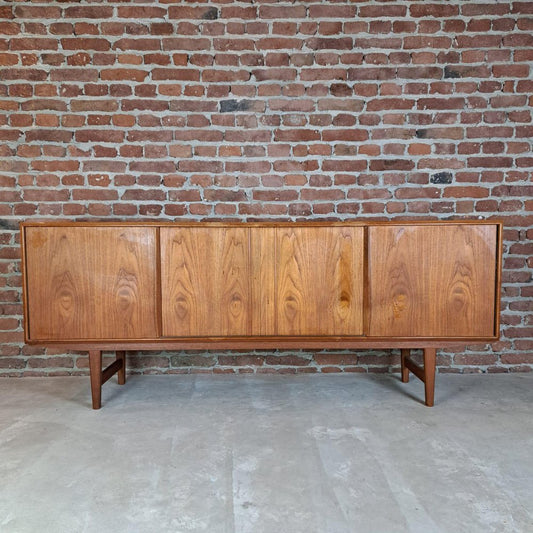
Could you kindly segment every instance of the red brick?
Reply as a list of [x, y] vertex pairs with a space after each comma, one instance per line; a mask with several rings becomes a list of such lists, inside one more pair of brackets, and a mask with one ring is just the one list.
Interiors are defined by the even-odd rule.
[[279, 129], [275, 131], [275, 135], [274, 137], [276, 141], [295, 141], [299, 142], [316, 140], [320, 140], [320, 134], [317, 130], [303, 129], [293, 129], [281, 130]]
[[8, 5], [3, 5], [5, 6], [0, 6], [0, 18], [3, 19], [12, 19], [15, 17], [14, 12], [13, 14], [14, 8], [13, 7]]
[[402, 5], [396, 5], [392, 4], [390, 5], [385, 4], [381, 5], [361, 5], [358, 12], [358, 16], [363, 17], [369, 17], [378, 19], [382, 19], [384, 17], [396, 17], [401, 19], [404, 18], [407, 13], [407, 7]]
[[139, 20], [139, 19], [160, 18], [164, 18], [167, 13], [167, 9], [162, 7], [150, 6], [122, 6], [118, 7], [118, 18], [133, 18]]
[[449, 186], [444, 189], [444, 197], [452, 197], [459, 198], [463, 197], [474, 198], [481, 198], [489, 196], [489, 190], [483, 187], [451, 187]]
[[[74, 34], [79, 35], [96, 35], [100, 34], [99, 28], [95, 23], [81, 22], [74, 22]], [[102, 23], [103, 27], [106, 23]]]
[[[149, 54], [144, 54], [143, 59], [144, 64], [149, 64], [168, 65], [171, 63], [171, 59], [169, 55], [158, 53], [153, 53]], [[178, 63], [174, 62], [174, 64], [179, 65]]]
[[499, 35], [458, 35], [455, 39], [458, 48], [496, 48], [500, 47], [503, 38]]
[[152, 99], [144, 99], [126, 100], [121, 100], [121, 110], [124, 111], [142, 110], [159, 111], [164, 111], [168, 110], [169, 104], [166, 100]]
[[356, 16], [357, 8], [355, 5], [346, 5], [330, 4], [326, 5], [314, 4], [309, 4], [309, 17], [313, 20], [324, 18], [337, 19], [352, 19]]
[[300, 366], [309, 364], [309, 359], [305, 357], [293, 355], [280, 355], [282, 356], [267, 355], [265, 361], [267, 365], [284, 366]]
[[147, 38], [123, 38], [115, 42], [112, 49], [119, 50], [123, 50], [128, 51], [132, 50], [151, 51], [160, 51], [161, 42], [159, 39]]
[[322, 171], [347, 172], [359, 172], [367, 169], [367, 161], [354, 159], [348, 160], [334, 159], [325, 160], [322, 164]]
[[321, 22], [319, 25], [319, 33], [322, 35], [337, 35], [342, 33], [342, 29], [343, 27], [341, 22]]
[[6, 35], [15, 35], [21, 33], [21, 25], [17, 23], [13, 22], [0, 22], [0, 33]]
[[10, 50], [58, 50], [58, 44], [57, 40], [49, 38], [12, 38], [10, 41]]
[[[329, 69], [321, 68], [306, 68], [301, 70], [300, 77], [302, 81], [310, 81], [327, 80], [334, 79], [339, 80], [343, 80], [347, 79], [347, 73], [346, 69], [340, 68]], [[327, 89], [324, 87], [325, 91]]]
[[417, 49], [432, 48], [443, 49], [445, 50], [450, 48], [452, 44], [451, 38], [446, 36], [438, 36], [434, 37], [430, 36], [409, 36], [404, 38], [404, 49]]
[[[347, 37], [329, 38], [322, 37], [320, 38], [311, 38], [306, 41], [306, 46], [313, 50], [331, 49], [340, 50], [351, 50], [353, 47], [353, 40], [351, 37]], [[358, 45], [361, 46], [361, 45], [358, 40]]]
[[472, 157], [468, 159], [468, 165], [472, 167], [494, 168], [503, 167], [507, 167], [509, 168], [513, 166], [513, 159], [510, 157]]
[[26, 140], [29, 142], [39, 141], [52, 142], [71, 142], [73, 135], [74, 132], [62, 129], [55, 130], [41, 129], [26, 132]]
[[101, 69], [100, 72], [100, 78], [103, 80], [110, 80], [114, 81], [119, 80], [129, 80], [138, 82], [142, 82], [149, 75], [148, 71], [139, 70], [135, 69]]
[[66, 7], [63, 12], [63, 16], [68, 18], [93, 19], [101, 19], [108, 18], [112, 17], [113, 13], [113, 7], [109, 6], [95, 5], [93, 6], [78, 6]]
[[516, 34], [508, 34], [503, 37], [503, 45], [511, 47], [533, 47], [533, 36], [529, 33], [518, 33]]
[[107, 142], [111, 143], [122, 142], [124, 138], [124, 132], [115, 130], [98, 130], [80, 130], [76, 132], [75, 136], [76, 142]]
[[90, 111], [99, 111], [110, 112], [118, 110], [118, 102], [114, 100], [103, 99], [99, 99], [83, 100], [79, 99], [71, 101], [71, 110], [75, 112]]
[[18, 19], [25, 18], [48, 19], [59, 19], [61, 16], [61, 10], [59, 7], [51, 6], [32, 6], [15, 6], [15, 17]]
[[69, 81], [90, 82], [94, 82], [98, 81], [99, 72], [95, 69], [56, 69], [50, 73], [50, 77], [51, 81]]
[[[0, 368], [5, 369], [22, 369], [26, 368], [26, 358], [7, 357], [3, 356], [0, 359]], [[2, 372], [2, 376], [5, 374]]]
[[107, 40], [100, 38], [61, 38], [61, 44], [64, 50], [89, 50], [108, 51], [110, 48], [110, 44]]
[[350, 80], [368, 80], [372, 81], [385, 80], [391, 80], [395, 78], [396, 74], [396, 69], [388, 67], [376, 68], [369, 67], [365, 66], [348, 68], [347, 79]]
[[229, 5], [221, 7], [221, 19], [228, 19], [230, 18], [242, 20], [252, 20], [256, 19], [257, 15], [257, 6], [239, 6]]
[[[528, 65], [524, 64], [520, 64], [510, 65], [507, 64], [503, 65], [494, 65], [492, 69], [494, 76], [499, 77], [524, 78], [529, 77], [530, 70]], [[533, 38], [532, 41], [533, 44]]]
[[375, 159], [370, 161], [370, 170], [376, 171], [399, 170], [411, 170], [414, 168], [414, 164], [412, 160], [404, 159]]
[[440, 17], [440, 18], [457, 16], [459, 13], [459, 6], [451, 4], [431, 4], [427, 2], [411, 5], [409, 9], [411, 16], [416, 17]]
[[194, 19], [213, 20], [219, 17], [218, 9], [214, 7], [203, 6], [199, 7], [179, 6], [170, 6], [168, 10], [168, 15], [170, 19]]
[[[274, 49], [285, 49], [294, 50], [301, 49], [303, 45], [303, 41], [301, 39], [291, 38], [285, 38], [278, 37], [274, 38], [262, 38], [257, 41], [257, 50]], [[254, 49], [255, 42], [250, 40], [250, 49]], [[216, 39], [215, 41], [215, 47], [216, 45]]]
[[463, 109], [465, 105], [465, 100], [461, 97], [454, 97], [450, 98], [419, 98], [417, 104], [417, 108], [422, 110], [433, 109], [439, 110], [446, 109]]
[[[185, 50], [189, 51], [208, 50], [211, 48], [211, 43], [209, 39], [199, 38], [190, 39], [184, 38], [162, 38], [163, 50], [168, 51], [177, 50], [181, 52]], [[153, 50], [160, 50], [160, 44], [159, 40], [154, 40]]]
[[204, 70], [202, 74], [202, 82], [211, 82], [215, 83], [220, 82], [228, 82], [248, 81], [250, 78], [250, 72], [243, 70], [238, 71], [214, 70]]
[[329, 142], [341, 140], [344, 141], [363, 141], [368, 139], [368, 133], [366, 130], [358, 129], [335, 129], [331, 130], [325, 130], [322, 135], [323, 141]]

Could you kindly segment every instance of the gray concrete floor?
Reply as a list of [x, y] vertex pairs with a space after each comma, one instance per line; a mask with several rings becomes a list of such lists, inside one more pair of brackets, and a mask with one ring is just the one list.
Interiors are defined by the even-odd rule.
[[422, 384], [414, 379], [406, 386], [395, 376], [359, 375], [245, 376], [133, 376], [123, 388], [112, 382], [105, 384], [101, 411], [91, 411], [88, 378], [0, 379], [0, 532], [5, 533], [149, 532], [330, 533], [533, 532], [533, 375], [437, 376], [436, 407], [422, 406]]

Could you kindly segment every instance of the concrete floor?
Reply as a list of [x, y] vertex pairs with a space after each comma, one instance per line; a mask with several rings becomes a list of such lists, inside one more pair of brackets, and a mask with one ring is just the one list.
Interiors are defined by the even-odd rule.
[[533, 532], [533, 375], [437, 375], [436, 407], [422, 406], [422, 384], [414, 379], [406, 386], [395, 376], [359, 375], [243, 376], [133, 376], [123, 388], [112, 381], [104, 386], [102, 411], [90, 410], [89, 378], [0, 379], [0, 532], [5, 533], [151, 532], [268, 533], [422, 533]]

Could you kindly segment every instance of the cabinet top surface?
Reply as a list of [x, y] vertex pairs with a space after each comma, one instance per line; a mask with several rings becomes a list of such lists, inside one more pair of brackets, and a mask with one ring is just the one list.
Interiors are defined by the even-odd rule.
[[297, 221], [257, 221], [249, 222], [229, 220], [211, 221], [180, 220], [176, 221], [84, 221], [58, 220], [42, 220], [38, 221], [30, 220], [21, 222], [20, 227], [123, 227], [134, 226], [157, 227], [204, 227], [208, 226], [215, 227], [289, 227], [322, 226], [327, 227], [340, 226], [358, 226], [362, 227], [388, 225], [452, 225], [465, 224], [480, 225], [495, 224], [502, 225], [501, 219], [461, 219], [447, 220], [407, 219], [385, 220], [319, 220]]

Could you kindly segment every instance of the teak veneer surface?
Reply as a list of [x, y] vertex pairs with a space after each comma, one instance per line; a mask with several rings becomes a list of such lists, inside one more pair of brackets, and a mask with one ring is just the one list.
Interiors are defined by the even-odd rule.
[[161, 228], [161, 255], [163, 336], [172, 337], [257, 336], [273, 335], [288, 336], [347, 335], [362, 335], [363, 297], [363, 227], [334, 228], [324, 227], [268, 228], [252, 231], [246, 228], [227, 227], [193, 228]]
[[303, 336], [340, 335], [357, 336], [363, 334], [363, 288], [364, 230], [360, 227], [333, 228], [329, 227], [314, 227], [306, 228], [277, 228], [276, 251], [276, 280], [277, 334], [283, 336]]
[[161, 260], [163, 336], [221, 336], [250, 335], [252, 311], [250, 248], [250, 231], [246, 228], [161, 228]]
[[370, 319], [369, 336], [490, 337], [495, 334], [495, 320], [497, 228], [492, 225], [457, 225], [441, 226], [382, 226], [369, 228], [369, 283]]
[[497, 339], [498, 333], [501, 223], [489, 221], [448, 222], [402, 221], [395, 222], [225, 223], [101, 223], [63, 222], [22, 223], [25, 329], [27, 343], [120, 343], [164, 344], [228, 346], [233, 338], [240, 347], [255, 342], [271, 346], [279, 339], [280, 347], [299, 344], [318, 346], [322, 337], [326, 346], [377, 342], [438, 341]]
[[103, 339], [153, 338], [158, 336], [157, 320], [156, 229], [148, 227], [37, 227], [26, 227], [25, 238], [25, 271], [27, 283], [27, 300], [28, 312], [26, 318], [30, 338], [42, 341], [69, 339]]

